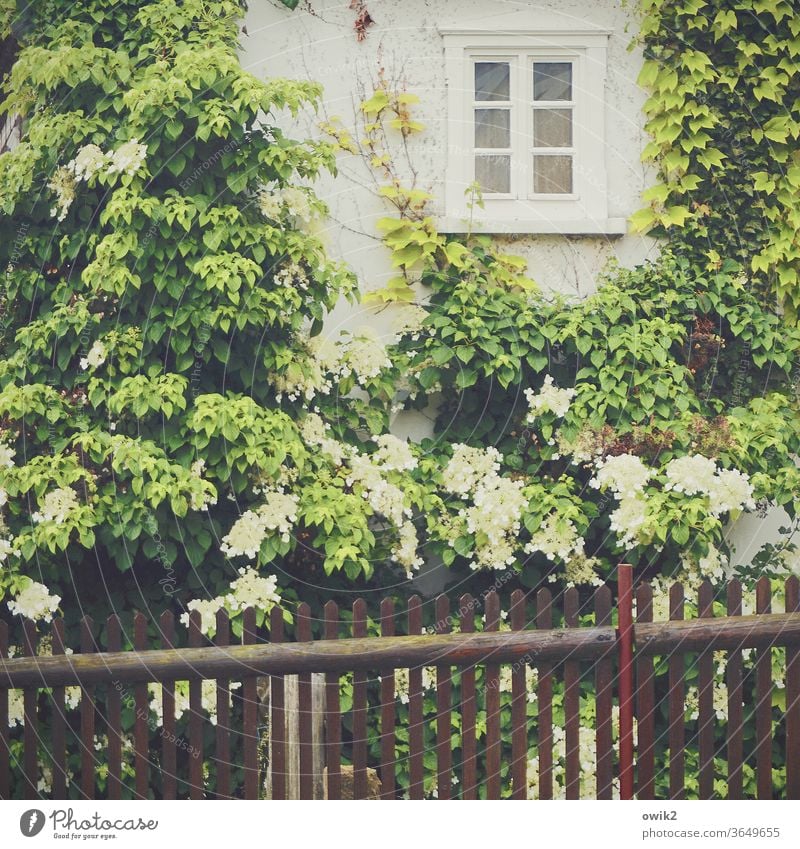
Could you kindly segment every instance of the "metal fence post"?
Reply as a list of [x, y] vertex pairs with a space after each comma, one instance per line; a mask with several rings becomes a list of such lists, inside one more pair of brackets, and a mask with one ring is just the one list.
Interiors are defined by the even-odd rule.
[[620, 760], [620, 799], [633, 799], [634, 794], [633, 743], [633, 718], [634, 714], [633, 695], [633, 658], [632, 567], [628, 564], [619, 564], [618, 569], [618, 623], [620, 734], [619, 756]]

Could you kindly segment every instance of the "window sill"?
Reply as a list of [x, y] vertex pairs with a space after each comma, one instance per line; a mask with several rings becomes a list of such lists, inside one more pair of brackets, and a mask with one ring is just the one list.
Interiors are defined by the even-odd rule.
[[438, 232], [455, 234], [468, 232], [485, 234], [542, 235], [552, 235], [621, 236], [627, 234], [627, 218], [612, 218], [597, 220], [588, 219], [568, 220], [496, 219], [473, 220], [471, 224], [466, 219], [454, 217], [444, 217], [436, 221]]

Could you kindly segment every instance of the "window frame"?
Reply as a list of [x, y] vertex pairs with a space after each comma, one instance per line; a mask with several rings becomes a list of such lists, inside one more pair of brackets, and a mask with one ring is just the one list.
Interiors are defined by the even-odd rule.
[[[608, 217], [605, 138], [605, 84], [609, 30], [539, 30], [492, 31], [484, 29], [452, 28], [440, 30], [444, 45], [447, 92], [448, 157], [445, 179], [445, 214], [438, 224], [445, 232], [547, 233], [620, 235], [626, 231], [626, 219]], [[473, 183], [475, 171], [475, 63], [482, 61], [508, 62], [510, 67], [511, 155], [511, 193], [503, 194], [485, 193], [482, 208], [470, 207], [464, 191]], [[533, 155], [551, 155], [562, 148], [536, 149], [533, 143], [534, 99], [533, 62], [572, 62], [572, 101], [545, 103], [556, 109], [559, 102], [573, 110], [572, 145], [569, 155], [573, 156], [572, 193], [534, 193]], [[485, 101], [483, 109], [499, 105], [497, 101]]]

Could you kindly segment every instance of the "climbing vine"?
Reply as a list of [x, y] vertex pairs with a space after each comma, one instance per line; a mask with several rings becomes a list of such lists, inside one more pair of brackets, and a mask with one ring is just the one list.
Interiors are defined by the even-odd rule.
[[646, 192], [647, 206], [632, 217], [639, 230], [666, 234], [675, 250], [691, 257], [701, 268], [718, 269], [725, 258], [742, 262], [755, 287], [774, 294], [793, 315], [800, 309], [800, 164], [797, 152], [800, 135], [800, 23], [795, 4], [784, 0], [641, 0], [640, 35], [646, 58], [638, 81], [651, 93], [644, 107], [651, 139], [644, 151], [644, 159], [659, 166], [660, 182]]

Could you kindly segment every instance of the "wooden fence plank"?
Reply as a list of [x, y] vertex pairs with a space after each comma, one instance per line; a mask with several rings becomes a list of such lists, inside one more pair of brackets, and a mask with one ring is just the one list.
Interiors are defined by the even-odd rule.
[[[226, 678], [216, 678], [216, 702], [217, 720], [215, 732], [215, 747], [216, 779], [215, 794], [218, 799], [231, 798], [230, 741], [230, 681]], [[223, 608], [217, 611], [215, 619], [216, 629], [214, 641], [217, 646], [228, 647], [230, 640], [230, 624], [227, 609]]]
[[[740, 648], [729, 651], [726, 667], [726, 681], [728, 693], [727, 753], [728, 771], [728, 799], [738, 800], [743, 798], [743, 726], [744, 722], [743, 705], [743, 683], [742, 652]], [[728, 583], [727, 594], [727, 617], [740, 616], [742, 612], [742, 589], [739, 580], [732, 580]]]
[[[189, 680], [189, 740], [193, 756], [189, 761], [189, 784], [190, 800], [203, 799], [204, 793], [203, 770], [204, 751], [203, 738], [202, 691], [202, 682], [198, 680]], [[202, 644], [201, 618], [199, 611], [191, 610], [189, 618], [189, 627], [188, 642], [190, 647], [198, 647]]]
[[[94, 745], [95, 723], [95, 703], [93, 690], [86, 686], [82, 686], [80, 707], [81, 747], [81, 789], [85, 799], [95, 799], [95, 749]], [[81, 654], [89, 654], [95, 652], [96, 648], [92, 632], [93, 623], [91, 617], [85, 616], [81, 619], [80, 634]]]
[[[141, 681], [134, 686], [134, 707], [135, 711], [134, 732], [135, 777], [136, 797], [143, 799], [148, 797], [149, 775], [149, 706], [147, 684]], [[147, 638], [147, 623], [145, 617], [140, 611], [134, 614], [134, 646], [137, 651], [144, 651], [148, 649]]]
[[[67, 789], [66, 742], [66, 700], [64, 687], [53, 688], [52, 699], [53, 708], [52, 713], [52, 798], [56, 800], [66, 799]], [[51, 633], [52, 637], [52, 650], [54, 656], [64, 656], [66, 651], [63, 619], [58, 618], [53, 621]], [[112, 697], [115, 692], [114, 688], [109, 688], [109, 718], [111, 714]], [[112, 734], [109, 729], [109, 764], [110, 762], [110, 749]], [[111, 773], [109, 768], [109, 793], [111, 789]]]
[[[714, 723], [715, 715], [713, 703], [714, 683], [713, 651], [707, 650], [700, 653], [697, 663], [698, 667], [698, 743], [699, 765], [699, 799], [712, 799], [714, 790]], [[702, 618], [709, 618], [713, 616], [713, 590], [709, 581], [704, 581], [698, 592], [698, 615]]]
[[[596, 755], [596, 794], [598, 799], [612, 799], [613, 777], [613, 746], [612, 721], [613, 699], [613, 660], [609, 657], [598, 660], [595, 667], [596, 733], [595, 737]], [[596, 589], [594, 595], [595, 621], [596, 625], [611, 625], [612, 597], [610, 589], [606, 584]]]
[[[259, 795], [258, 749], [259, 745], [258, 722], [258, 712], [259, 704], [257, 675], [252, 674], [242, 676], [243, 724], [243, 744], [244, 798], [248, 800], [257, 800]], [[247, 607], [243, 614], [242, 645], [255, 645], [257, 640], [256, 611], [253, 607]]]
[[[380, 773], [382, 799], [395, 799], [395, 724], [396, 720], [395, 699], [395, 675], [393, 669], [385, 669], [380, 672], [381, 684], [381, 707], [380, 720], [381, 724], [380, 739], [381, 756]], [[380, 606], [381, 632], [382, 637], [390, 637], [395, 635], [394, 610], [394, 601], [390, 598], [384, 598]]]
[[[367, 793], [367, 672], [356, 672], [353, 676], [353, 785], [354, 799], [366, 799]], [[353, 604], [353, 637], [365, 637], [367, 632], [367, 609], [365, 599], [357, 599]]]
[[[437, 665], [436, 670], [437, 679], [436, 684], [437, 712], [436, 722], [437, 782], [437, 799], [446, 801], [451, 795], [452, 760], [451, 743], [451, 702], [452, 694], [451, 669], [449, 665]], [[437, 597], [435, 604], [435, 632], [440, 633], [450, 633], [449, 601], [446, 595], [442, 594]]]
[[[23, 700], [24, 722], [24, 798], [29, 799], [38, 798], [38, 745], [39, 737], [38, 714], [38, 687], [26, 687], [24, 691]], [[35, 657], [37, 653], [38, 637], [35, 622], [27, 619], [23, 623], [23, 641], [22, 652], [24, 656]]]
[[[758, 649], [756, 659], [756, 751], [757, 799], [772, 799], [772, 652], [770, 647]], [[756, 588], [756, 613], [771, 613], [771, 587], [769, 578], [763, 577], [758, 580]]]
[[[0, 686], [0, 799], [7, 801], [10, 797], [10, 751], [9, 728], [9, 693], [7, 688]], [[0, 619], [0, 660], [9, 658], [8, 643], [8, 624]]]
[[[580, 798], [580, 710], [580, 668], [578, 662], [568, 658], [564, 664], [565, 696], [564, 695], [566, 744], [566, 799], [576, 799]], [[564, 606], [565, 626], [569, 628], [578, 627], [579, 594], [575, 587], [569, 587], [564, 594]]]
[[[286, 724], [285, 699], [285, 681], [283, 675], [271, 675], [270, 680], [270, 697], [271, 719], [270, 723], [271, 775], [271, 790], [273, 799], [286, 800], [287, 782]], [[283, 642], [283, 610], [274, 606], [270, 612], [270, 644], [279, 644]]]
[[[486, 795], [489, 800], [499, 799], [501, 791], [501, 777], [500, 772], [501, 762], [500, 709], [500, 666], [497, 661], [487, 662], [485, 667], [486, 683], [485, 695], [486, 707]], [[485, 615], [486, 619], [485, 630], [491, 632], [499, 630], [500, 614], [500, 603], [497, 591], [491, 590], [485, 595]]]
[[[313, 787], [314, 783], [313, 764], [312, 698], [311, 673], [305, 673], [298, 676], [299, 750], [299, 799], [304, 800], [313, 800]], [[306, 603], [302, 603], [298, 606], [297, 619], [297, 640], [304, 643], [312, 640], [310, 606]]]
[[[338, 673], [327, 673], [325, 687], [326, 756], [327, 778], [327, 799], [338, 800], [342, 797], [341, 762], [341, 723], [340, 700], [340, 677]], [[337, 604], [329, 600], [324, 607], [325, 629], [325, 639], [338, 640], [339, 612]]]
[[[475, 667], [472, 663], [462, 668], [461, 675], [462, 746], [462, 786], [461, 791], [462, 799], [474, 801], [477, 797], [477, 761], [476, 716], [477, 709], [475, 681], [476, 677]], [[475, 599], [469, 594], [463, 594], [459, 601], [460, 623], [460, 632], [467, 634], [474, 633]]]
[[[162, 761], [161, 766], [162, 796], [163, 800], [174, 800], [177, 796], [177, 764], [175, 702], [175, 681], [166, 681], [161, 686], [162, 714]], [[164, 611], [161, 615], [159, 621], [162, 648], [167, 649], [175, 648], [175, 627], [174, 614], [170, 611]]]
[[[800, 800], [800, 649], [789, 646], [786, 650], [786, 791], [787, 799]], [[795, 576], [791, 576], [785, 583], [786, 612], [800, 612], [800, 580]]]
[[[122, 782], [122, 736], [121, 713], [122, 695], [125, 685], [123, 681], [115, 681], [108, 687], [107, 706], [108, 767], [107, 791], [108, 798], [114, 800], [121, 800]], [[111, 614], [106, 620], [107, 649], [112, 652], [121, 650], [121, 637], [122, 631], [120, 617], [116, 614]]]
[[[424, 798], [423, 726], [422, 667], [417, 666], [409, 668], [409, 770], [410, 775], [409, 798], [418, 800]], [[415, 595], [408, 600], [408, 634], [419, 635], [422, 630], [422, 605], [420, 597]]]
[[[521, 658], [513, 664], [512, 671], [512, 759], [511, 765], [512, 785], [512, 798], [520, 800], [527, 798], [527, 701], [526, 676], [527, 658]], [[525, 604], [526, 600], [525, 592], [518, 589], [511, 594], [510, 618], [512, 630], [519, 631], [524, 630], [526, 626]]]
[[[668, 732], [669, 746], [669, 799], [684, 799], [685, 745], [685, 721], [684, 717], [685, 687], [685, 665], [683, 653], [676, 649], [669, 658], [669, 728]], [[681, 584], [672, 584], [669, 594], [670, 620], [683, 620], [684, 610], [684, 591]]]
[[[539, 798], [549, 800], [553, 798], [553, 732], [552, 719], [553, 667], [551, 662], [541, 662], [537, 663], [538, 679], [537, 695], [538, 699], [538, 738], [539, 780]], [[552, 628], [552, 597], [549, 589], [543, 588], [537, 592], [537, 628], [546, 630]]]
[[[655, 687], [654, 662], [652, 657], [638, 653], [635, 654], [637, 687], [636, 699], [637, 721], [637, 799], [642, 800], [651, 800], [655, 798]], [[650, 584], [639, 584], [636, 596], [637, 623], [648, 623], [653, 621], [653, 592]]]

